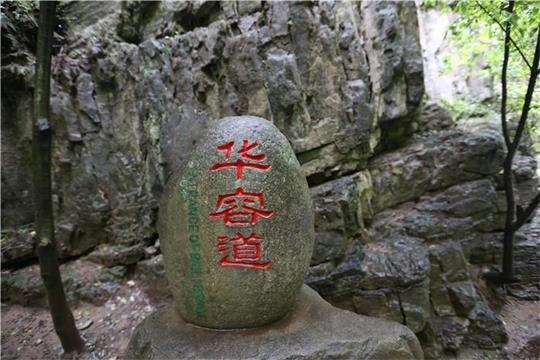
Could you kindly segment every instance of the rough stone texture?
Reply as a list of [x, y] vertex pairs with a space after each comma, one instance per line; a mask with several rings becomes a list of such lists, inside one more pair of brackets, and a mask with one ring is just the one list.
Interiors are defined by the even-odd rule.
[[437, 332], [437, 336], [441, 344], [443, 349], [451, 351], [456, 351], [460, 348], [463, 343], [465, 336], [468, 332], [469, 320], [458, 317], [444, 317], [436, 319], [435, 327]]
[[[60, 265], [60, 270], [62, 274], [62, 280], [68, 301], [73, 302], [82, 300], [97, 305], [101, 305], [120, 287], [117, 283], [121, 277], [125, 276], [126, 269], [113, 268], [109, 269], [89, 261], [82, 259]], [[47, 307], [47, 302], [45, 290], [42, 282], [38, 265], [32, 265], [21, 269], [8, 271], [2, 271], [1, 281], [2, 301], [7, 301], [27, 306], [38, 306]]]
[[448, 286], [449, 293], [457, 315], [461, 316], [466, 317], [475, 306], [478, 301], [480, 300], [472, 283], [468, 281], [464, 282], [453, 283]]
[[498, 193], [490, 181], [484, 179], [455, 185], [435, 195], [426, 195], [422, 197], [415, 203], [409, 202], [392, 209], [385, 210], [375, 216], [373, 223], [373, 227], [378, 237], [384, 237], [394, 233], [417, 237], [431, 241], [443, 241], [451, 239], [463, 239], [472, 231], [485, 232], [501, 229], [504, 223], [504, 214], [501, 209], [504, 197], [503, 193]]
[[[414, 2], [376, 4], [349, 2], [197, 2], [70, 3], [65, 5], [66, 18], [63, 51], [53, 58], [52, 119], [55, 129], [53, 148], [53, 179], [56, 220], [76, 228], [75, 244], [65, 255], [85, 253], [102, 243], [129, 246], [155, 238], [158, 203], [165, 181], [173, 170], [183, 164], [210, 121], [229, 115], [255, 115], [269, 119], [287, 136], [297, 154], [310, 184], [314, 185], [363, 168], [380, 142], [380, 120], [397, 125], [410, 123], [423, 93], [422, 70]], [[10, 40], [24, 33], [3, 32], [6, 37], [2, 66], [3, 88], [11, 90], [2, 92], [2, 222], [5, 227], [15, 227], [32, 222], [29, 174], [32, 72], [33, 56], [24, 42], [9, 48]], [[36, 30], [31, 26], [25, 34]]]
[[498, 317], [496, 313], [484, 303], [479, 302], [469, 315], [470, 323], [467, 341], [481, 348], [496, 348], [499, 344], [507, 343], [508, 337], [503, 322]]
[[[411, 125], [417, 106], [421, 100], [424, 92], [423, 67], [420, 44], [418, 38], [418, 24], [416, 14], [416, 6], [411, 2], [400, 3], [387, 1], [373, 2], [362, 2], [364, 31], [366, 35], [366, 48], [369, 55], [370, 70], [373, 80], [374, 99], [376, 105], [374, 110], [383, 131], [382, 143], [385, 148], [394, 148], [405, 140], [408, 134], [413, 132]], [[408, 19], [404, 21], [399, 19]]]
[[420, 39], [424, 64], [424, 72], [426, 95], [433, 100], [443, 100], [447, 102], [452, 102], [462, 99], [469, 99], [474, 103], [480, 103], [494, 99], [497, 85], [492, 78], [486, 74], [486, 62], [481, 60], [467, 67], [457, 66], [453, 69], [449, 69], [444, 59], [449, 55], [456, 55], [455, 45], [449, 40], [447, 30], [457, 15], [449, 11], [443, 11], [437, 6], [428, 6], [424, 5], [418, 7], [418, 18]]
[[143, 258], [145, 249], [144, 244], [137, 244], [128, 247], [122, 246], [116, 246], [102, 245], [90, 253], [87, 258], [91, 261], [111, 267], [118, 264], [123, 265], [129, 265], [135, 263]]
[[168, 285], [168, 281], [165, 274], [165, 267], [164, 263], [163, 254], [160, 254], [149, 259], [144, 260], [137, 263], [136, 270], [136, 275], [143, 279], [143, 283], [148, 285], [147, 286], [151, 289], [150, 293], [156, 293], [166, 295], [171, 295], [171, 291]]
[[472, 132], [459, 129], [443, 131], [411, 144], [397, 151], [375, 158], [371, 163], [369, 167], [372, 177], [374, 196], [372, 205], [375, 212], [419, 197], [427, 192], [438, 190], [464, 181], [477, 179], [495, 174], [500, 170], [504, 157], [503, 140], [499, 132], [487, 128]]
[[16, 230], [8, 230], [2, 232], [1, 243], [1, 260], [2, 266], [8, 266], [27, 261], [35, 257], [35, 242], [32, 229], [28, 227], [26, 228], [20, 228]]
[[[298, 157], [312, 189], [316, 229], [316, 246], [307, 281], [335, 305], [358, 312], [399, 321], [414, 328], [428, 357], [439, 359], [442, 351], [466, 345], [500, 347], [505, 338], [495, 312], [485, 317], [494, 320], [486, 327], [474, 308], [467, 317], [457, 315], [449, 288], [460, 283], [478, 285], [470, 273], [484, 267], [500, 267], [503, 215], [501, 166], [504, 150], [498, 119], [473, 119], [450, 126], [447, 114], [435, 105], [419, 106], [423, 85], [414, 2], [255, 2], [196, 2], [117, 3], [71, 2], [65, 5], [67, 33], [55, 49], [63, 51], [55, 56], [52, 106], [54, 125], [54, 197], [61, 256], [88, 254], [102, 244], [124, 249], [144, 243], [143, 252], [155, 239], [158, 201], [171, 171], [184, 163], [211, 121], [225, 116], [249, 114], [268, 118], [286, 135]], [[8, 11], [2, 24], [2, 267], [17, 267], [35, 260], [33, 253], [29, 155], [35, 21], [27, 16], [15, 21]], [[514, 296], [532, 299], [540, 298], [539, 215], [515, 239], [516, 272], [524, 281], [508, 288]], [[536, 162], [529, 137], [524, 137], [514, 166], [517, 200], [522, 204], [537, 192]], [[160, 255], [137, 262], [137, 272], [165, 286]], [[440, 63], [426, 62], [428, 95], [453, 96], [445, 79], [431, 76]], [[443, 41], [445, 19], [438, 16], [420, 22], [434, 40]], [[479, 100], [487, 97], [481, 82], [460, 75], [460, 84], [471, 83]], [[476, 290], [483, 313], [490, 314], [481, 291]], [[470, 91], [459, 84], [458, 92]]]
[[217, 331], [193, 326], [184, 322], [171, 307], [166, 307], [152, 314], [137, 327], [124, 356], [127, 359], [201, 359], [231, 358], [238, 359], [309, 359], [336, 358], [359, 359], [423, 359], [423, 354], [418, 342], [413, 333], [405, 327], [394, 322], [362, 316], [334, 308], [308, 287], [304, 286], [292, 312], [288, 317], [274, 324], [252, 330]]
[[349, 250], [353, 236], [365, 232], [365, 222], [370, 220], [372, 216], [370, 205], [372, 193], [371, 177], [369, 172], [363, 171], [350, 176], [343, 177], [338, 180], [315, 187], [311, 189], [314, 210], [316, 235], [314, 251], [310, 265], [316, 265], [329, 262], [342, 260]]
[[[188, 321], [202, 326], [220, 328], [241, 328], [261, 326], [283, 317], [291, 308], [304, 279], [313, 250], [314, 229], [312, 203], [307, 183], [294, 153], [285, 136], [271, 123], [261, 118], [244, 116], [220, 119], [210, 129], [194, 150], [186, 167], [171, 177], [161, 204], [159, 229], [167, 276], [180, 313]], [[249, 267], [236, 257], [236, 250], [233, 245], [240, 234], [246, 240], [253, 234], [259, 237], [260, 256], [252, 265], [266, 266], [262, 268]], [[233, 205], [217, 202], [220, 196], [239, 192], [262, 194], [262, 199], [233, 200]], [[269, 166], [266, 170], [246, 167], [241, 171], [235, 168], [211, 170], [217, 164], [239, 162]], [[234, 206], [234, 214], [242, 213], [231, 218], [229, 224], [226, 217], [212, 218], [210, 214], [226, 211]], [[272, 213], [253, 218], [248, 207]], [[226, 237], [225, 252], [218, 252], [218, 237]], [[225, 144], [231, 144], [230, 154], [217, 149]], [[254, 147], [242, 156], [243, 148]], [[265, 156], [259, 160], [247, 157]]]
[[[314, 202], [322, 207], [327, 199], [336, 199], [320, 213], [327, 219], [343, 219], [345, 214], [355, 214], [357, 220], [363, 209], [369, 209], [368, 216], [362, 216], [363, 223], [352, 228], [359, 230], [348, 232], [342, 221], [321, 222], [317, 229], [339, 229], [339, 236], [334, 237], [333, 247], [322, 247], [331, 255], [344, 244], [348, 245], [344, 258], [329, 256], [330, 260], [311, 267], [306, 281], [334, 305], [360, 313], [403, 322], [417, 333], [428, 358], [439, 358], [444, 350], [455, 351], [464, 345], [497, 349], [505, 342], [506, 334], [501, 322], [476, 287], [475, 280], [471, 275], [477, 266], [501, 264], [501, 233], [504, 223], [505, 204], [499, 176], [503, 146], [499, 135], [489, 122], [474, 127], [461, 125], [449, 130], [433, 130], [415, 138], [406, 146], [397, 151], [376, 157], [370, 164], [370, 181], [363, 191], [369, 195], [369, 201], [359, 205], [358, 183], [355, 174], [313, 188]], [[523, 229], [528, 236], [516, 235], [516, 272], [525, 275], [521, 286], [515, 286], [516, 295], [532, 299], [539, 289], [530, 274], [538, 274], [539, 266], [537, 253], [532, 253], [539, 240], [533, 223]], [[525, 168], [515, 172], [527, 174], [522, 181], [536, 182], [535, 176]], [[337, 206], [343, 197], [348, 199], [346, 205], [357, 204], [360, 210], [344, 206]], [[527, 195], [518, 188], [519, 196]]]
[[436, 103], [429, 103], [423, 106], [422, 111], [417, 121], [418, 125], [418, 131], [421, 132], [436, 131], [446, 129], [451, 127], [455, 125], [454, 121], [448, 111]]

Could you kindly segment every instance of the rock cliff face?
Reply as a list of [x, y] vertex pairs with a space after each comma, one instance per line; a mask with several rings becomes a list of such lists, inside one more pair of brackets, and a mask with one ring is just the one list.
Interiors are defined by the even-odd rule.
[[[364, 314], [395, 320], [406, 324], [419, 336], [428, 356], [436, 356], [442, 349], [455, 350], [465, 343], [483, 347], [496, 347], [506, 340], [505, 328], [480, 292], [476, 266], [497, 264], [500, 258], [500, 238], [505, 209], [499, 173], [505, 148], [499, 131], [489, 123], [472, 126], [454, 125], [446, 112], [433, 104], [422, 109], [424, 78], [415, 2], [199, 2], [70, 3], [63, 8], [67, 28], [53, 61], [52, 109], [54, 129], [54, 202], [62, 256], [88, 255], [90, 259], [110, 266], [132, 264], [142, 259], [159, 236], [155, 228], [159, 198], [171, 170], [183, 163], [211, 122], [229, 115], [256, 115], [272, 121], [289, 139], [311, 187], [315, 211], [316, 243], [307, 283], [336, 305]], [[3, 30], [2, 79], [2, 265], [10, 267], [35, 259], [31, 225], [30, 156], [33, 58], [30, 51], [22, 52], [12, 41], [22, 34]], [[524, 200], [537, 188], [535, 158], [524, 145], [516, 169], [517, 189]], [[518, 274], [538, 274], [538, 257], [534, 258], [535, 231], [517, 241]], [[515, 290], [525, 296], [539, 296], [537, 287]], [[153, 268], [156, 257], [140, 263], [140, 268]]]
[[[65, 253], [82, 253], [101, 243], [132, 244], [157, 237], [154, 228], [158, 198], [170, 170], [183, 161], [210, 122], [225, 116], [249, 114], [267, 118], [276, 124], [289, 139], [301, 162], [310, 183], [315, 184], [364, 168], [380, 142], [380, 124], [384, 123], [389, 133], [412, 122], [423, 93], [422, 64], [413, 3], [273, 3], [247, 2], [133, 3], [86, 6], [74, 4], [66, 9], [68, 19], [87, 15], [68, 35], [54, 60], [54, 77], [51, 104], [55, 127], [54, 172], [57, 218], [70, 241]], [[28, 175], [31, 104], [31, 68], [29, 59], [27, 66], [4, 66], [3, 70], [13, 77], [24, 68], [28, 74], [18, 78], [19, 82], [6, 84], [3, 147], [9, 163], [3, 178], [3, 221], [6, 226], [18, 226], [32, 222]]]

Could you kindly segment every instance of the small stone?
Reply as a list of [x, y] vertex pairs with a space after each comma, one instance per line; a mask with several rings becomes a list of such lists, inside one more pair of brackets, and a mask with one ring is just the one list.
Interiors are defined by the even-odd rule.
[[421, 114], [418, 119], [420, 132], [429, 131], [435, 131], [444, 129], [448, 128], [452, 126], [454, 122], [450, 114], [442, 107], [438, 104], [434, 103], [431, 103], [424, 106], [422, 110]]
[[465, 340], [470, 343], [482, 349], [490, 349], [497, 348], [508, 341], [508, 336], [504, 325], [495, 312], [486, 304], [482, 302], [478, 302], [474, 308], [470, 313], [468, 317], [470, 321], [469, 330]]
[[440, 317], [435, 320], [436, 324], [437, 334], [442, 346], [446, 350], [453, 351], [457, 351], [460, 347], [468, 330], [469, 320], [457, 317]]
[[137, 271], [140, 271], [144, 275], [150, 278], [151, 281], [159, 280], [165, 277], [165, 271], [163, 261], [163, 256], [164, 255], [160, 254], [150, 259], [141, 261], [137, 265]]
[[136, 244], [131, 246], [119, 245], [109, 246], [111, 245], [102, 245], [88, 255], [88, 260], [110, 267], [121, 265], [128, 265], [133, 264], [140, 260], [144, 255], [144, 244]]
[[146, 247], [144, 251], [145, 253], [145, 258], [150, 258], [158, 254], [158, 250], [157, 248], [153, 246], [148, 246], [150, 247]]
[[127, 274], [127, 270], [128, 271], [126, 266], [118, 265], [119, 266], [115, 266], [108, 268], [103, 268], [100, 273], [99, 276], [99, 280], [103, 281], [104, 282], [117, 281], [124, 278]]
[[36, 340], [35, 344], [38, 345], [42, 344], [43, 342], [44, 341], [40, 338]]
[[8, 230], [2, 229], [1, 240], [1, 260], [2, 266], [9, 266], [32, 259], [36, 256], [35, 247], [35, 231], [34, 231], [24, 227], [19, 229], [10, 229]]
[[93, 319], [92, 321], [91, 319], [84, 322], [78, 324], [77, 327], [80, 330], [85, 330], [89, 328], [93, 323]]
[[82, 137], [81, 133], [77, 132], [69, 132], [68, 136], [68, 140], [71, 142], [82, 142]]
[[459, 282], [457, 283], [453, 283], [448, 286], [449, 295], [455, 310], [458, 315], [466, 317], [480, 299], [475, 289], [473, 284], [470, 282]]

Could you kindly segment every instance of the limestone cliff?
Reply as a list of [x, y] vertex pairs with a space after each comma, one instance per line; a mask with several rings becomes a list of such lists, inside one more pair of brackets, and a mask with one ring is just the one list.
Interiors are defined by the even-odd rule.
[[[224, 116], [255, 115], [271, 120], [289, 139], [312, 189], [316, 221], [316, 245], [307, 282], [334, 304], [367, 315], [383, 317], [405, 323], [419, 336], [428, 356], [436, 356], [443, 349], [457, 349], [465, 343], [483, 347], [497, 347], [506, 340], [504, 326], [477, 289], [474, 265], [496, 264], [500, 255], [500, 234], [505, 210], [499, 174], [505, 147], [498, 129], [489, 122], [478, 125], [454, 124], [448, 114], [437, 105], [422, 106], [424, 79], [415, 2], [224, 2], [199, 1], [193, 2], [71, 2], [62, 6], [63, 29], [58, 31], [53, 66], [52, 109], [54, 129], [54, 202], [62, 256], [86, 255], [109, 266], [132, 264], [143, 258], [145, 247], [159, 238], [155, 226], [160, 195], [172, 168], [182, 164], [209, 124]], [[36, 24], [16, 22], [2, 23], [2, 267], [17, 266], [33, 260], [30, 154], [33, 73], [32, 36]], [[538, 184], [535, 175], [536, 163], [529, 148], [523, 147], [516, 165], [517, 186], [522, 200], [532, 195]], [[539, 274], [533, 240], [523, 237], [517, 242], [518, 274]], [[527, 288], [525, 294], [538, 297], [538, 288]]]

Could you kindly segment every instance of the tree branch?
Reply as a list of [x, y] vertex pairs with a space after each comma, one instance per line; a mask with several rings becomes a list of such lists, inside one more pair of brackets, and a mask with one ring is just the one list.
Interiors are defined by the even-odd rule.
[[[511, 23], [507, 22], [505, 30], [504, 52], [501, 79], [502, 94], [501, 95], [501, 124], [503, 135], [507, 150], [510, 148], [511, 144], [510, 136], [509, 136], [506, 117], [507, 97], [507, 73], [509, 58], [509, 44], [511, 36]], [[509, 13], [513, 13], [514, 1], [509, 1], [508, 11]]]
[[513, 227], [513, 231], [516, 231], [520, 229], [529, 218], [540, 203], [540, 193], [538, 193], [531, 201], [525, 210], [523, 211], [518, 212], [516, 221], [514, 222]]
[[515, 153], [520, 141], [523, 130], [524, 130], [530, 107], [535, 88], [536, 83], [539, 73], [538, 68], [540, 61], [540, 24], [539, 24], [536, 44], [533, 61], [533, 65], [531, 68], [531, 72], [523, 106], [521, 115], [515, 135], [513, 141], [509, 150], [509, 155]]
[[[476, 3], [484, 13], [494, 21], [502, 30], [506, 32], [505, 27], [490, 13], [489, 12], [478, 0], [475, 0]], [[520, 55], [523, 60], [531, 71], [533, 68], [520, 48], [514, 40], [510, 37], [509, 40], [513, 45]]]

